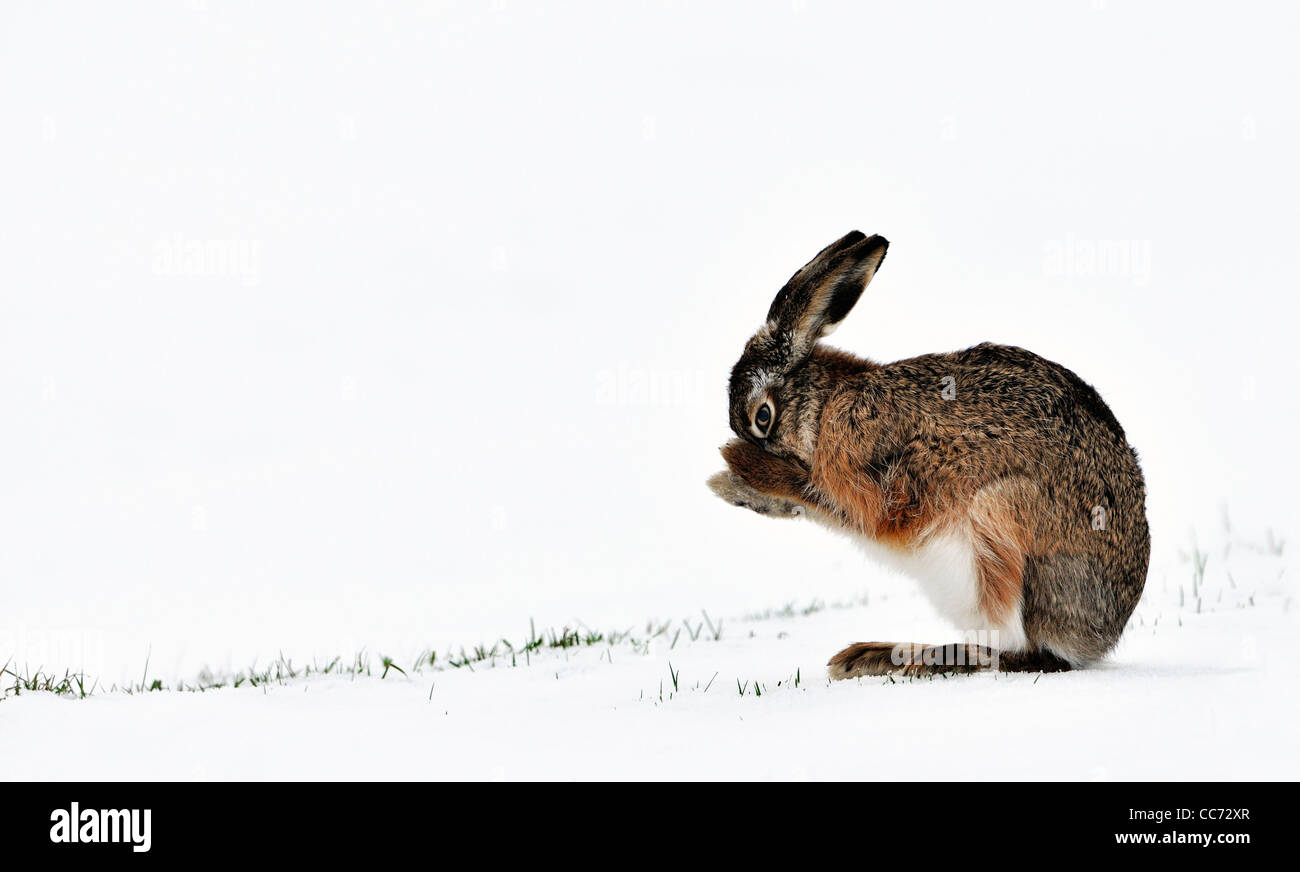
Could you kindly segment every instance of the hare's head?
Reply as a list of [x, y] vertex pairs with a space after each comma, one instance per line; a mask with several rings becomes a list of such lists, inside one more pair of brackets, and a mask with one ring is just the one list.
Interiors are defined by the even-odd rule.
[[826, 378], [809, 364], [818, 341], [831, 332], [850, 311], [884, 259], [888, 244], [886, 239], [853, 231], [824, 249], [793, 276], [777, 294], [769, 310], [765, 324], [751, 337], [730, 376], [730, 423], [735, 434], [775, 455], [805, 459], [819, 394], [824, 391]]

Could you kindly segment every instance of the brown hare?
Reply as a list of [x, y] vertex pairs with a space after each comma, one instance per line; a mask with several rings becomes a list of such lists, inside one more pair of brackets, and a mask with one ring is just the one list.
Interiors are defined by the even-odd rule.
[[819, 343], [851, 310], [885, 258], [887, 240], [855, 231], [827, 247], [792, 277], [774, 298], [765, 323], [748, 342], [730, 377], [730, 426], [738, 437], [721, 450], [728, 469], [713, 476], [708, 484], [722, 499], [770, 516], [807, 516], [852, 535], [872, 552], [920, 581], [931, 603], [973, 641], [946, 645], [856, 643], [837, 653], [828, 664], [832, 678], [893, 673], [915, 674], [990, 668], [1011, 671], [1065, 670], [1099, 660], [1115, 645], [1143, 590], [1150, 553], [1143, 476], [1121, 426], [1094, 389], [1069, 370], [1020, 348], [988, 344], [881, 365]]

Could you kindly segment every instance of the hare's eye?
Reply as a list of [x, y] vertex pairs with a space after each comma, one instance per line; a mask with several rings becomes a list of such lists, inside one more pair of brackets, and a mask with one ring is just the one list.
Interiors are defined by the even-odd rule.
[[771, 402], [765, 402], [756, 412], [754, 420], [754, 424], [758, 435], [762, 436], [766, 434], [772, 422], [773, 414], [773, 408]]

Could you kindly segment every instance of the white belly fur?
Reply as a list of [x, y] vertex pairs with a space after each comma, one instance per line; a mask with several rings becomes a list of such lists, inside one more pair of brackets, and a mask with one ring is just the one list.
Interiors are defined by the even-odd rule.
[[924, 539], [924, 544], [913, 550], [895, 549], [863, 535], [850, 535], [870, 556], [919, 582], [926, 597], [939, 614], [951, 622], [966, 637], [958, 640], [924, 640], [936, 644], [952, 641], [974, 642], [1006, 651], [1023, 650], [1027, 643], [1019, 601], [1009, 617], [1001, 622], [992, 622], [979, 607], [979, 588], [971, 529], [965, 525], [936, 532]]

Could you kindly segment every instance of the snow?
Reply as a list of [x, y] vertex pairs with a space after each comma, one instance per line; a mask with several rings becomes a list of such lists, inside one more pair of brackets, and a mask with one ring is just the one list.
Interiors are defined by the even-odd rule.
[[[0, 700], [0, 770], [13, 778], [210, 777], [1295, 777], [1296, 678], [1283, 666], [1294, 627], [1292, 545], [1270, 555], [1250, 549], [1300, 532], [1289, 449], [1297, 426], [1298, 114], [1293, 92], [1298, 11], [1110, 3], [924, 9], [824, 2], [687, 6], [505, 3], [314, 5], [310, 14], [252, 4], [83, 4], [73, 16], [33, 3], [0, 11], [0, 191], [0, 661], [19, 671], [84, 671], [102, 690], [84, 701], [29, 693]], [[721, 504], [704, 488], [727, 434], [725, 377], [780, 284], [824, 244], [855, 227], [891, 239], [889, 259], [834, 343], [884, 361], [991, 341], [1021, 345], [1074, 369], [1106, 398], [1144, 459], [1154, 564], [1141, 616], [1105, 667], [1066, 676], [989, 676], [910, 684], [824, 684], [821, 664], [850, 640], [943, 641], [952, 637], [915, 588], [811, 523], [766, 520]], [[569, 651], [525, 667], [310, 679], [196, 694], [102, 692], [147, 677], [173, 685], [285, 658], [299, 664], [364, 653], [409, 667], [420, 652], [523, 638], [527, 627], [620, 629], [701, 615], [724, 620], [722, 640]], [[1210, 557], [1200, 613], [1187, 601], [1193, 536]], [[745, 615], [817, 601], [859, 604], [757, 622]], [[670, 660], [683, 690], [659, 703]], [[766, 685], [763, 697], [736, 694], [735, 679]]]
[[[890, 629], [914, 626], [925, 605], [914, 591], [843, 603], [711, 619], [722, 635], [712, 640], [701, 615], [674, 623], [643, 646], [601, 644], [497, 660], [386, 676], [326, 676], [198, 692], [110, 693], [77, 700], [31, 693], [0, 705], [0, 764], [10, 778], [213, 779], [1084, 779], [1292, 779], [1299, 775], [1291, 726], [1298, 711], [1288, 650], [1297, 628], [1294, 584], [1281, 557], [1239, 545], [1210, 554], [1197, 605], [1191, 594], [1192, 566], [1182, 562], [1156, 577], [1116, 655], [1102, 667], [1066, 674], [989, 674], [928, 679], [827, 682], [822, 664], [838, 645], [864, 637], [889, 638]], [[54, 735], [72, 742], [61, 754], [32, 753]], [[946, 639], [936, 623], [917, 639]]]

